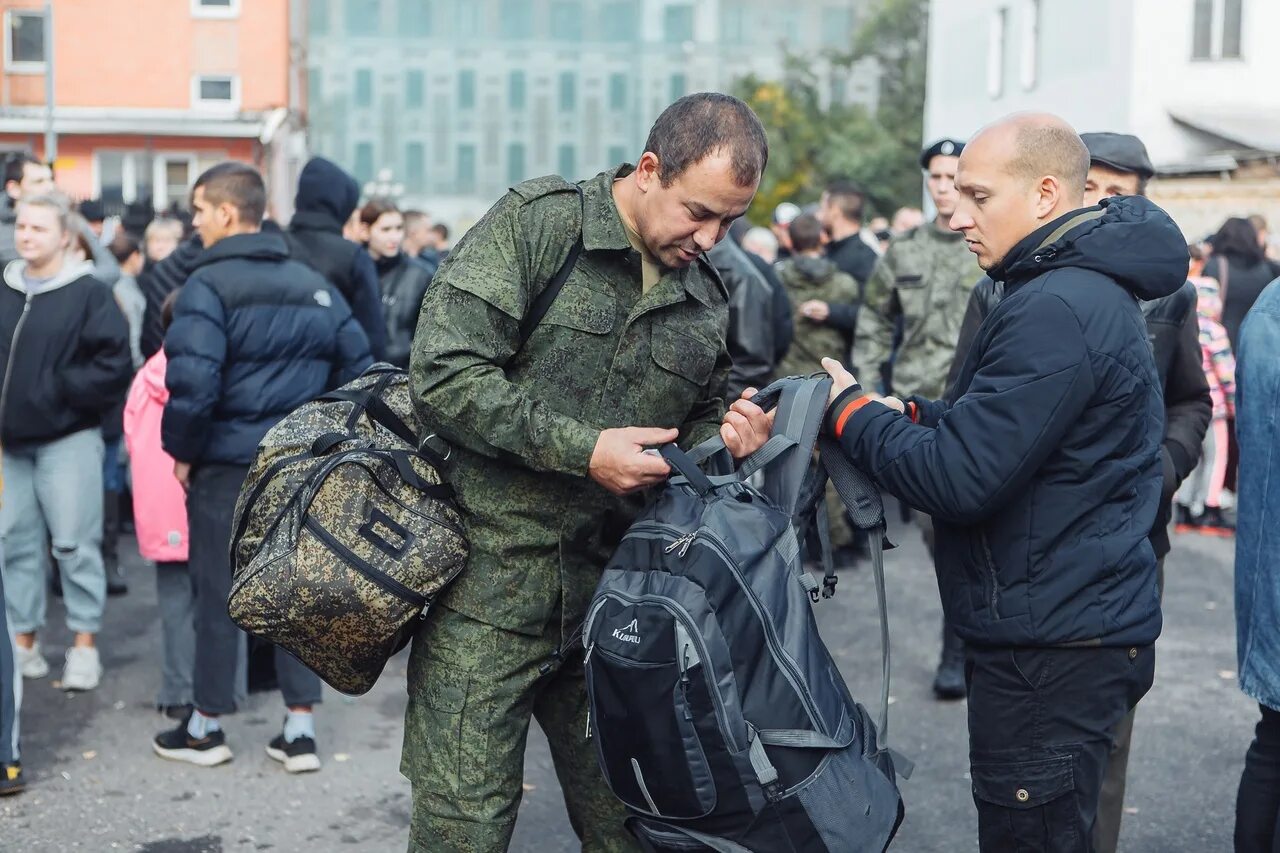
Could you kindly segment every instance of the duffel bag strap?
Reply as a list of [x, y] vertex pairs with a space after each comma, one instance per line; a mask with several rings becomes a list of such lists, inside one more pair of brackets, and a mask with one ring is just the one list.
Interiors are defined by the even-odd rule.
[[415, 448], [419, 447], [419, 440], [414, 431], [381, 399], [382, 379], [372, 389], [356, 391], [339, 389], [329, 392], [316, 399], [323, 401], [351, 402], [356, 408], [348, 422], [351, 426], [362, 411], [372, 421], [390, 431], [410, 446]]

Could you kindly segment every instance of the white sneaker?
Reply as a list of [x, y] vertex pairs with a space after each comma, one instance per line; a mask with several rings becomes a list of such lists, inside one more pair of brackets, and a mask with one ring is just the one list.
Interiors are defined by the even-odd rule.
[[66, 660], [61, 681], [62, 689], [72, 691], [87, 691], [95, 689], [99, 684], [103, 671], [97, 649], [92, 647], [72, 647], [66, 651]]
[[38, 679], [46, 677], [50, 671], [49, 665], [42, 654], [39, 643], [35, 642], [30, 650], [21, 646], [17, 646], [17, 660], [19, 669], [23, 677], [29, 679]]

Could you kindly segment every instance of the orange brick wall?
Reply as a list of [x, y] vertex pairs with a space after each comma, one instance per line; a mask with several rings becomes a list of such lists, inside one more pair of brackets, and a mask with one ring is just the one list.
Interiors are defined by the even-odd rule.
[[[241, 107], [247, 111], [265, 110], [287, 104], [288, 66], [288, 0], [242, 0], [237, 19], [198, 18], [192, 14], [190, 0], [83, 0], [54, 4], [56, 99], [60, 106], [190, 109], [193, 74], [238, 74], [241, 82]], [[8, 106], [44, 105], [44, 75], [4, 75]], [[41, 0], [0, 0], [0, 9], [43, 7]]]

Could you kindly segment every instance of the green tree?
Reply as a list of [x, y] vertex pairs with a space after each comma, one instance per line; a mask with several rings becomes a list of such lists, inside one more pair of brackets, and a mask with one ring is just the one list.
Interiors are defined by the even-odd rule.
[[836, 71], [846, 73], [859, 63], [874, 63], [881, 73], [878, 105], [874, 113], [863, 106], [824, 102], [817, 76], [804, 58], [789, 55], [781, 80], [765, 80], [752, 76], [741, 79], [733, 91], [756, 109], [770, 136], [770, 163], [749, 215], [756, 222], [766, 222], [775, 206], [785, 200], [805, 203], [816, 199], [827, 182], [838, 177], [854, 179], [865, 188], [873, 208], [886, 215], [904, 204], [919, 204], [921, 183], [917, 157], [921, 148], [925, 86], [925, 52], [928, 0], [881, 0], [861, 25], [849, 50], [827, 56]]

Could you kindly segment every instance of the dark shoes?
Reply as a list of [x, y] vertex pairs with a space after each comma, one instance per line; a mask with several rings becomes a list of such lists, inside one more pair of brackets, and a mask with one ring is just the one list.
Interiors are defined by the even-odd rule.
[[157, 705], [157, 711], [166, 717], [173, 720], [187, 720], [193, 710], [193, 706], [189, 704], [183, 705]]
[[22, 792], [25, 788], [25, 780], [20, 763], [15, 762], [11, 764], [0, 764], [0, 796], [13, 795]]
[[1235, 536], [1235, 522], [1219, 507], [1205, 507], [1203, 512], [1197, 515], [1192, 513], [1190, 509], [1179, 505], [1175, 511], [1175, 530], [1179, 533], [1193, 533], [1224, 538], [1229, 538]]
[[286, 771], [290, 773], [299, 773], [317, 771], [321, 766], [317, 753], [314, 739], [304, 736], [286, 743], [283, 733], [274, 738], [266, 748], [266, 752], [269, 757], [283, 764]]
[[153, 748], [156, 754], [169, 760], [180, 761], [202, 767], [212, 767], [232, 760], [233, 755], [225, 741], [225, 733], [220, 730], [207, 733], [204, 738], [192, 738], [188, 731], [189, 713], [176, 728], [162, 733], [153, 739]]

